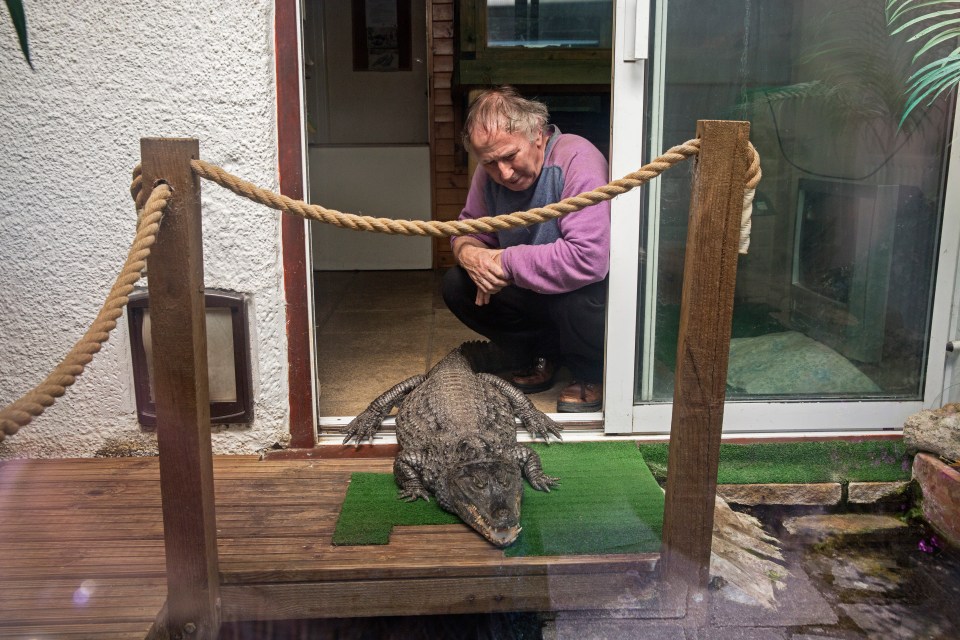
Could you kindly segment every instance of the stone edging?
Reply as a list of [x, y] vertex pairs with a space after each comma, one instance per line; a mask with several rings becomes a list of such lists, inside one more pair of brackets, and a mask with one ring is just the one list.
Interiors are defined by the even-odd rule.
[[[744, 484], [740, 485], [728, 484], [717, 486], [717, 493], [729, 503], [747, 506], [775, 505], [810, 506], [837, 506], [844, 502], [843, 486], [839, 483], [813, 483], [809, 484]], [[850, 504], [862, 505], [881, 504], [895, 501], [904, 496], [911, 481], [896, 482], [852, 482], [848, 484], [846, 502]]]

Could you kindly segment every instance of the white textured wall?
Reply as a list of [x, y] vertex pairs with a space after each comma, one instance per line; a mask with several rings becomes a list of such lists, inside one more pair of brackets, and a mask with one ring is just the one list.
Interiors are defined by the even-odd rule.
[[[48, 3], [27, 0], [26, 7], [34, 72], [23, 62], [6, 9], [0, 5], [0, 165], [0, 406], [12, 401], [41, 380], [79, 338], [97, 312], [122, 262], [134, 230], [135, 214], [129, 196], [130, 171], [139, 159], [139, 138], [147, 136], [199, 137], [202, 157], [263, 186], [277, 189], [272, 0], [223, 0], [216, 2], [71, 0]], [[215, 452], [252, 452], [287, 438], [286, 350], [278, 214], [204, 182], [203, 215], [206, 284], [251, 294], [256, 423], [251, 427], [233, 427], [214, 434]], [[130, 354], [125, 318], [75, 386], [40, 418], [0, 445], [0, 458], [90, 456], [105, 448], [122, 451], [126, 446], [152, 447], [154, 441], [137, 426], [131, 380]]]

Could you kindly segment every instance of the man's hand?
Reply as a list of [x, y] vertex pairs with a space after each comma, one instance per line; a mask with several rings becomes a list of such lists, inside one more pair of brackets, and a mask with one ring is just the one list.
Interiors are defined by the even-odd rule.
[[465, 269], [477, 288], [476, 304], [480, 306], [488, 304], [490, 297], [511, 283], [504, 276], [501, 260], [502, 249], [489, 249], [477, 240], [467, 237], [458, 240], [455, 244], [455, 256], [459, 264]]

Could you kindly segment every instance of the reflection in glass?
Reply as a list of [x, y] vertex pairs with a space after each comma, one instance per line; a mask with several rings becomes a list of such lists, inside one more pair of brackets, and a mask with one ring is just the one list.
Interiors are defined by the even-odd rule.
[[611, 44], [613, 4], [611, 0], [487, 0], [487, 47], [559, 47], [582, 48], [609, 48]]
[[[942, 98], [899, 126], [908, 77], [926, 59], [911, 63], [917, 48], [907, 34], [890, 35], [880, 1], [766, 0], [757, 3], [676, 1], [658, 3], [659, 11], [667, 13], [662, 94], [663, 126], [653, 133], [652, 153], [692, 137], [697, 119], [750, 120], [752, 141], [760, 153], [764, 175], [758, 192], [749, 254], [739, 259], [727, 395], [739, 399], [884, 398], [921, 397], [945, 170], [945, 147], [953, 111], [952, 102]], [[653, 258], [640, 268], [653, 270], [646, 286], [641, 272], [640, 319], [653, 324], [652, 341], [639, 343], [636, 402], [671, 400], [689, 198], [689, 167], [663, 174], [658, 201], [651, 204], [650, 215], [657, 221], [645, 239]]]

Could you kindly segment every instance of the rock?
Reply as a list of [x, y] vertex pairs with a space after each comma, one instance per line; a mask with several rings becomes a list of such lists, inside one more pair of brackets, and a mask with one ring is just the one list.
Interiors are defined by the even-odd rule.
[[795, 517], [784, 520], [783, 525], [786, 530], [793, 535], [820, 540], [833, 536], [841, 535], [885, 533], [899, 531], [907, 528], [907, 524], [892, 516], [868, 514], [829, 514], [827, 515], [814, 515]]
[[925, 520], [954, 546], [960, 547], [960, 484], [960, 471], [947, 465], [933, 456], [926, 454], [919, 454], [914, 458], [913, 474], [921, 489], [923, 496], [922, 509]]
[[717, 486], [717, 493], [728, 502], [735, 504], [751, 506], [764, 505], [823, 505], [830, 506], [839, 504], [842, 496], [841, 486], [837, 483], [813, 483], [811, 484], [763, 484], [721, 485]]
[[765, 532], [760, 521], [749, 515], [732, 510], [719, 495], [716, 500], [710, 569], [711, 576], [720, 578], [736, 587], [765, 608], [772, 609], [776, 608], [776, 591], [782, 587], [782, 580], [791, 574], [784, 567], [784, 560], [779, 547], [779, 541]]
[[956, 403], [951, 403], [939, 409], [931, 410], [924, 410], [910, 416], [905, 422], [903, 435], [905, 444], [908, 450], [912, 454], [919, 452], [929, 452], [950, 460], [960, 460], [960, 406]]
[[909, 501], [910, 496], [908, 490], [910, 484], [909, 480], [899, 482], [850, 482], [848, 486], [848, 502], [852, 504], [885, 504]]

